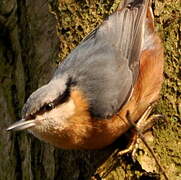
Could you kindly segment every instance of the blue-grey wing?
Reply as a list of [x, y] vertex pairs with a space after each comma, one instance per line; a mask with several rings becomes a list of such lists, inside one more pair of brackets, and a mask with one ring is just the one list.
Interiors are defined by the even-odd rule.
[[86, 37], [71, 53], [63, 62], [56, 71], [54, 78], [61, 78], [61, 74], [67, 73], [76, 83], [77, 87], [84, 91], [90, 106], [90, 111], [94, 116], [103, 118], [111, 116], [117, 112], [128, 99], [139, 72], [139, 59], [143, 37], [144, 23], [147, 5], [139, 0], [139, 3], [133, 5], [130, 4], [117, 11]]

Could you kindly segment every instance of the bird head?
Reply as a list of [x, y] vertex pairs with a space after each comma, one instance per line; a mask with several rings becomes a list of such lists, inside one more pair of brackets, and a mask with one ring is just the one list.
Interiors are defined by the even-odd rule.
[[66, 126], [66, 121], [69, 117], [73, 115], [74, 109], [74, 104], [72, 100], [70, 99], [71, 83], [71, 79], [67, 76], [63, 76], [60, 78], [54, 78], [47, 84], [38, 89], [30, 95], [30, 96], [27, 101], [24, 105], [22, 111], [22, 119], [14, 124], [7, 128], [8, 131], [13, 130], [23, 130], [27, 129], [31, 131], [32, 132], [36, 131], [41, 132], [47, 131], [52, 128], [55, 127], [64, 128], [62, 127]]

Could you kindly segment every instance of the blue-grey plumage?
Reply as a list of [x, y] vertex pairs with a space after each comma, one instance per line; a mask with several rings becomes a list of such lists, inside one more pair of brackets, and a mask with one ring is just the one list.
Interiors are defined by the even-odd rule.
[[[73, 85], [82, 90], [85, 94], [89, 104], [89, 109], [93, 116], [101, 118], [109, 117], [116, 113], [127, 100], [131, 92], [139, 71], [139, 59], [141, 48], [144, 25], [143, 21], [145, 20], [146, 12], [149, 1], [147, 0], [131, 0], [127, 1], [123, 1], [120, 5], [117, 11], [113, 14], [85, 38], [68, 56], [60, 65], [56, 71], [51, 81], [46, 85], [40, 88], [32, 94], [25, 104], [22, 112], [23, 118], [34, 114], [44, 106], [45, 106], [61, 96], [67, 88], [66, 86], [69, 79], [74, 82]], [[67, 87], [71, 89], [71, 86]]]
[[143, 32], [144, 21], [146, 14], [146, 9], [148, 1], [143, 2], [143, 0], [133, 6], [131, 5], [127, 5], [122, 9], [117, 11], [106, 20], [103, 24], [98, 27], [80, 43], [63, 62], [59, 67], [55, 73], [54, 78], [61, 78], [63, 74], [66, 74], [76, 82], [77, 87], [81, 89], [85, 93], [89, 103], [91, 112], [94, 116], [102, 118], [109, 117], [116, 113], [127, 100], [131, 92], [139, 71], [139, 56], [140, 56]]
[[[87, 36], [67, 57], [59, 66], [50, 82], [37, 90], [29, 97], [22, 110], [22, 120], [10, 126], [7, 130], [19, 130], [28, 129], [37, 137], [58, 147], [73, 149], [95, 149], [104, 147], [112, 142], [127, 130], [130, 126], [126, 118], [127, 111], [129, 111], [133, 122], [137, 121], [148, 107], [152, 103], [157, 99], [161, 88], [163, 67], [163, 49], [159, 37], [155, 34], [153, 22], [153, 17], [151, 17], [151, 10], [149, 6], [149, 0], [126, 0], [119, 6], [118, 10]], [[153, 78], [153, 73], [159, 77]], [[122, 119], [118, 118], [118, 114]]]

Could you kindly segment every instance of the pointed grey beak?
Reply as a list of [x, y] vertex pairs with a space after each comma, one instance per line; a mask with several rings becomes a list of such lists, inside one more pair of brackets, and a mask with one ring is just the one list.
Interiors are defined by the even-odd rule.
[[27, 120], [23, 119], [13, 124], [5, 130], [8, 130], [6, 131], [14, 130], [15, 131], [24, 130], [28, 128], [32, 127], [36, 125], [35, 122], [35, 120]]

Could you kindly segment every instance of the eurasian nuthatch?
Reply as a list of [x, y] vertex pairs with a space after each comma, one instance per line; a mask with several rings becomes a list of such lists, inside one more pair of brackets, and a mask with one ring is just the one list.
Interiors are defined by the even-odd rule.
[[85, 38], [67, 57], [58, 68], [50, 82], [37, 90], [29, 97], [22, 110], [22, 119], [11, 126], [6, 130], [22, 130], [27, 129], [40, 139], [61, 148], [70, 149], [95, 149], [102, 148], [110, 144], [130, 128], [126, 115], [128, 111], [133, 122], [137, 122], [146, 110], [158, 97], [161, 88], [163, 69], [163, 50], [160, 39], [156, 34], [154, 29], [153, 16], [149, 0], [125, 0], [120, 5], [117, 11], [111, 15], [98, 27]]

